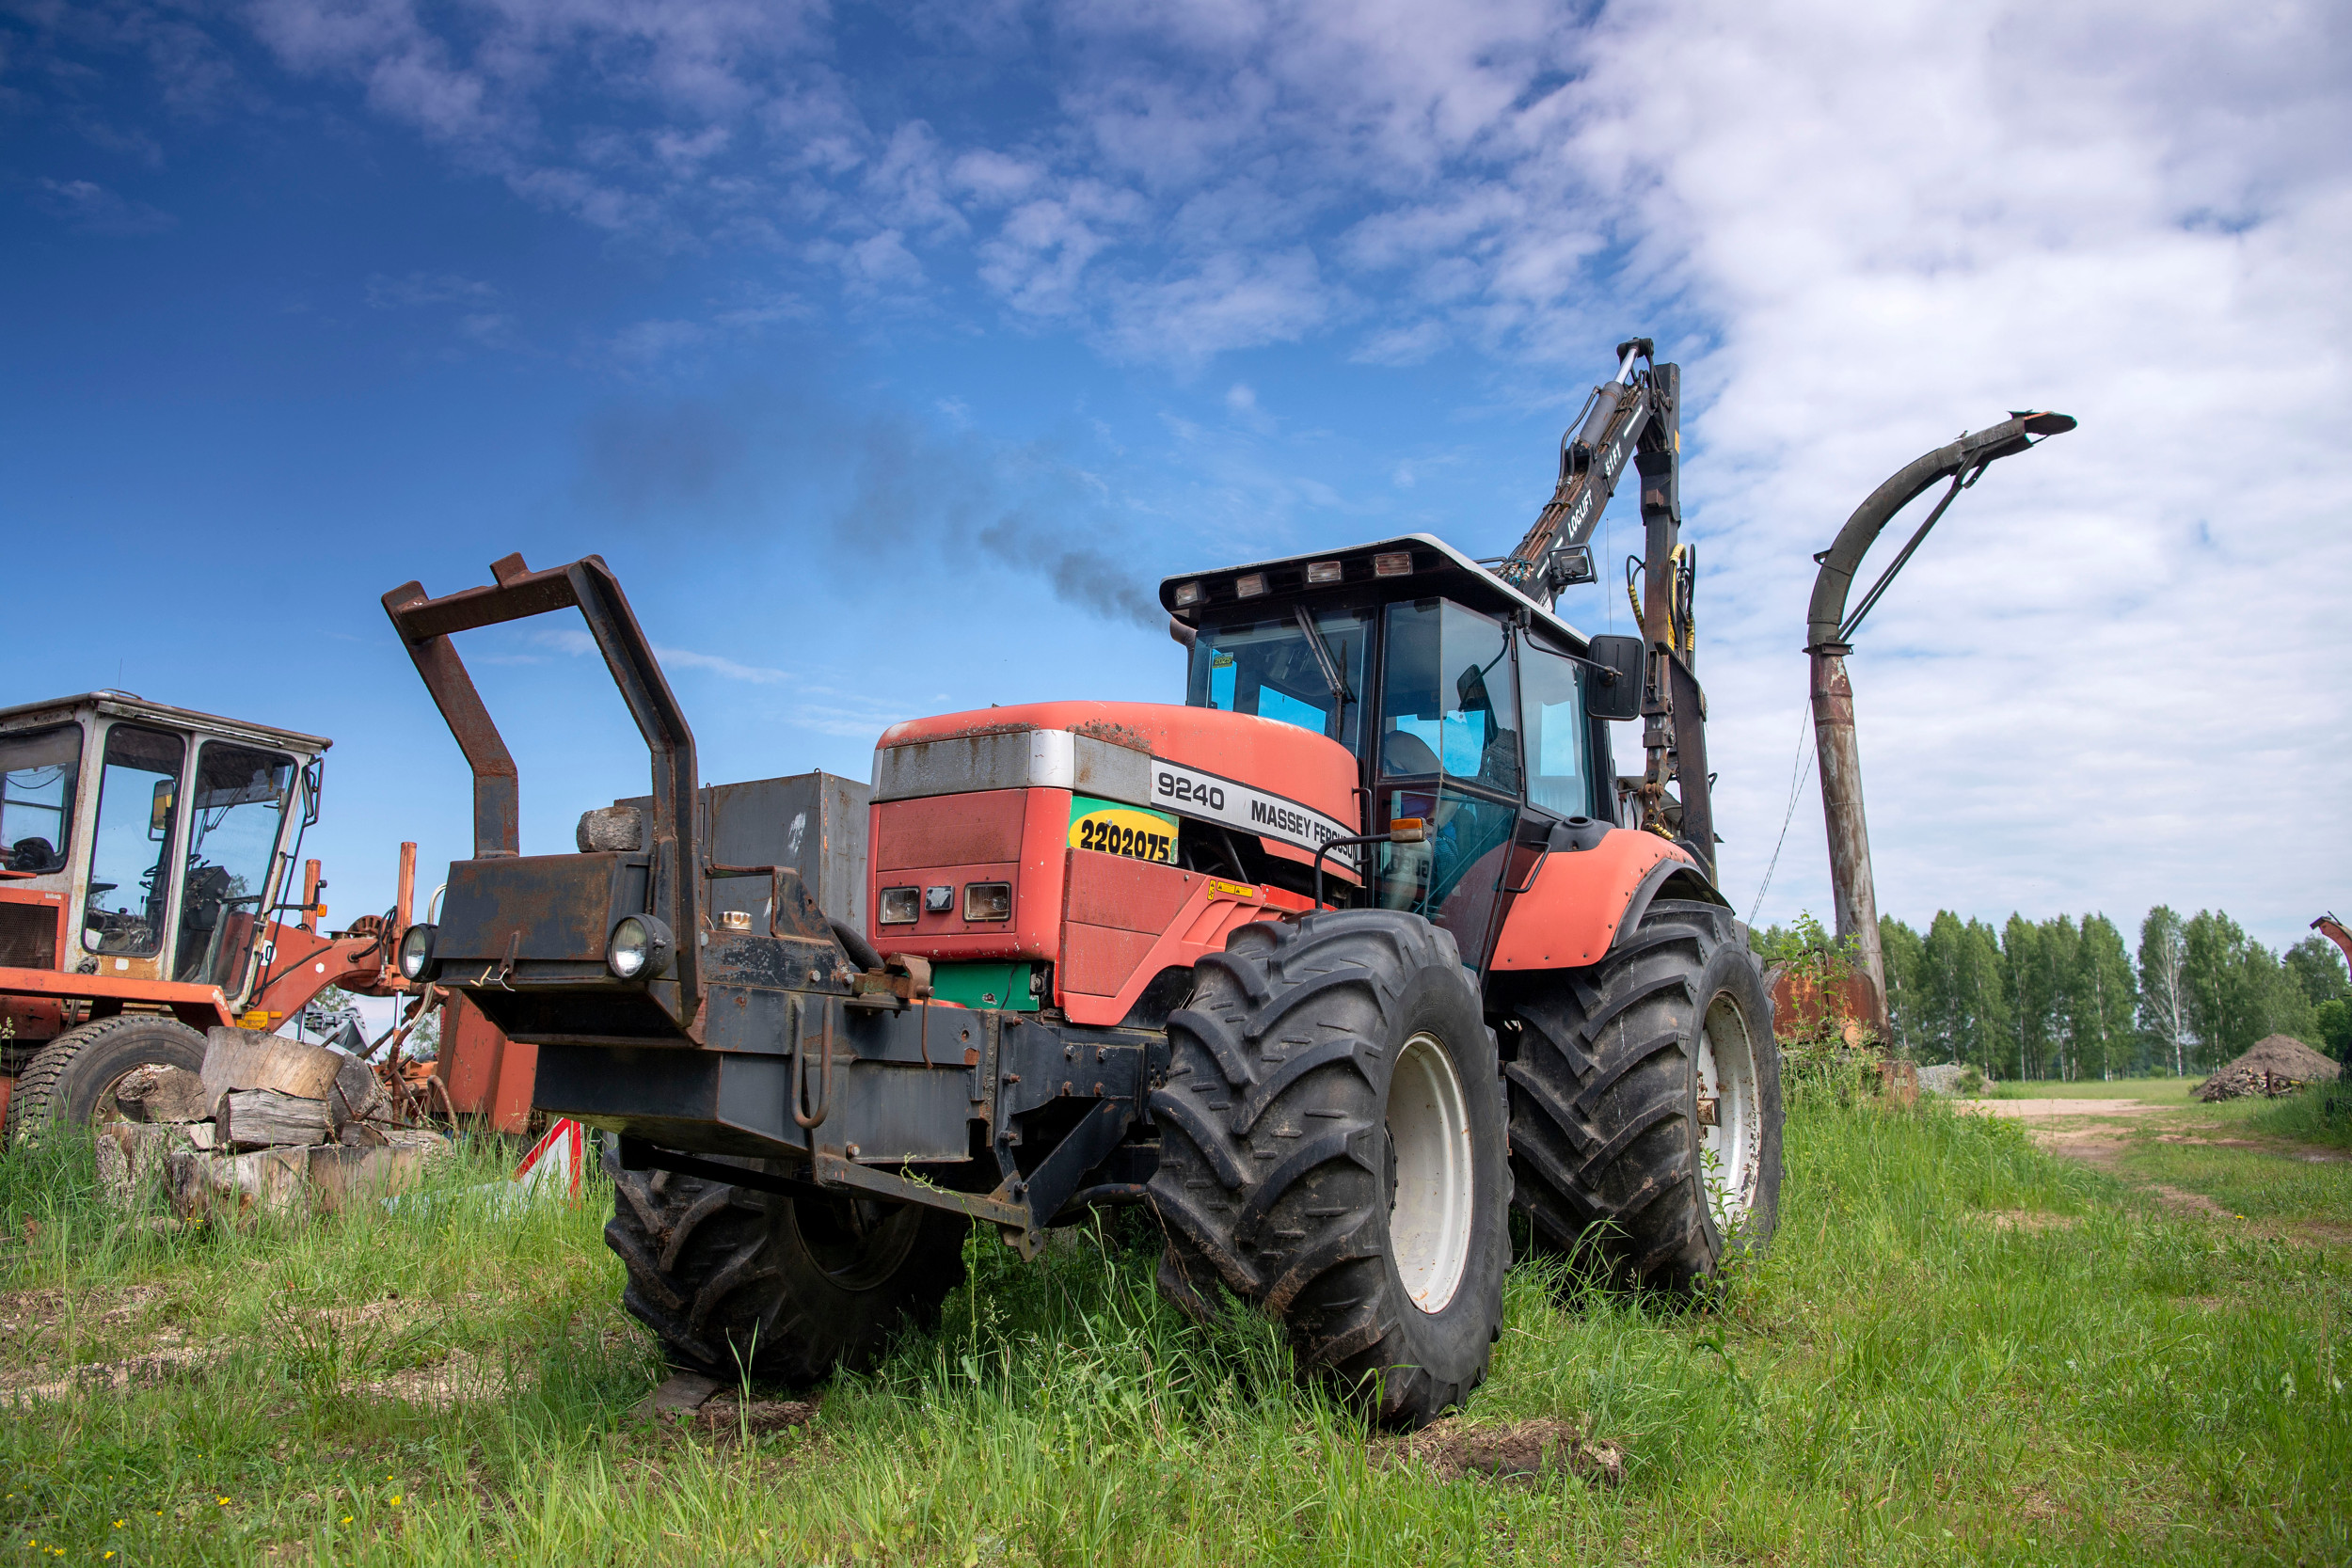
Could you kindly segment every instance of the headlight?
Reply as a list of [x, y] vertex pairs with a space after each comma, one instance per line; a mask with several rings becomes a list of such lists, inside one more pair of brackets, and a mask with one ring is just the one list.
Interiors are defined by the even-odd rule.
[[1008, 882], [976, 882], [964, 886], [963, 917], [967, 922], [993, 922], [1009, 920], [1010, 912], [1010, 888]]
[[407, 927], [401, 940], [397, 959], [398, 969], [403, 976], [412, 982], [422, 978], [431, 961], [437, 927], [428, 924], [416, 924]]
[[891, 887], [881, 890], [877, 920], [879, 925], [911, 925], [918, 922], [920, 907], [920, 890], [914, 887]]
[[667, 969], [672, 948], [671, 934], [662, 923], [649, 916], [631, 916], [617, 922], [608, 943], [607, 966], [614, 975], [625, 980], [660, 974]]

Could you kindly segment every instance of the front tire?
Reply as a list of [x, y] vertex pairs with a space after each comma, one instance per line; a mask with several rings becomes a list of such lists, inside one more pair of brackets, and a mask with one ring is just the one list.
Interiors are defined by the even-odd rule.
[[1772, 1006], [1756, 959], [1740, 940], [1729, 911], [1701, 902], [1659, 900], [1602, 961], [1581, 969], [1529, 975], [1499, 998], [1519, 1024], [1517, 1059], [1508, 1065], [1516, 1204], [1530, 1217], [1538, 1249], [1572, 1255], [1589, 1247], [1625, 1282], [1687, 1291], [1737, 1251], [1760, 1251], [1776, 1227], [1781, 1169], [1782, 1099]]
[[16, 1082], [8, 1107], [5, 1132], [8, 1142], [52, 1125], [86, 1126], [124, 1119], [115, 1101], [116, 1085], [134, 1069], [145, 1066], [171, 1066], [200, 1072], [206, 1047], [205, 1037], [177, 1020], [148, 1014], [121, 1014], [83, 1023], [56, 1037], [35, 1053]]
[[1151, 1102], [1164, 1143], [1149, 1195], [1168, 1239], [1160, 1283], [1176, 1303], [1199, 1320], [1211, 1316], [1217, 1285], [1284, 1322], [1301, 1369], [1333, 1381], [1386, 1425], [1416, 1428], [1463, 1401], [1485, 1377], [1501, 1319], [1510, 1185], [1496, 1046], [1452, 937], [1414, 914], [1367, 909], [1242, 927], [1224, 953], [1202, 960], [1192, 1002], [1168, 1019], [1172, 1065]]
[[670, 1364], [730, 1382], [748, 1374], [803, 1386], [871, 1364], [904, 1325], [929, 1326], [963, 1275], [962, 1245], [969, 1224], [960, 1216], [922, 1206], [791, 1198], [671, 1172], [620, 1170], [608, 1151], [607, 1164], [615, 1182], [615, 1212], [604, 1235], [627, 1270], [623, 1307], [655, 1333]]

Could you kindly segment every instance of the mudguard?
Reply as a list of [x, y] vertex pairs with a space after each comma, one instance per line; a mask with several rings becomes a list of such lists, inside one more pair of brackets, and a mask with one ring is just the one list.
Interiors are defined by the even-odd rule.
[[1723, 902], [1685, 850], [1655, 834], [1629, 829], [1613, 829], [1590, 849], [1549, 851], [1525, 890], [1512, 900], [1489, 966], [1495, 971], [1526, 971], [1581, 967], [1601, 959], [1621, 931], [1636, 927], [1651, 901], [1671, 882], [1688, 883], [1688, 895], [1717, 903]]

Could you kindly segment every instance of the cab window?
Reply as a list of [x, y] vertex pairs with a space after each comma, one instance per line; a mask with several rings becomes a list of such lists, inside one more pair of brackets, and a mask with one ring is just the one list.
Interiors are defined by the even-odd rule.
[[1530, 803], [1564, 817], [1594, 815], [1589, 759], [1590, 736], [1583, 699], [1583, 671], [1577, 663], [1530, 639], [1522, 639], [1519, 665], [1528, 779], [1527, 791]]
[[1327, 610], [1314, 613], [1312, 640], [1297, 614], [1200, 629], [1192, 650], [1188, 676], [1187, 705], [1250, 714], [1303, 727], [1358, 750], [1370, 610]]
[[1500, 624], [1449, 601], [1431, 599], [1388, 606], [1379, 745], [1380, 771], [1384, 777], [1443, 776], [1515, 795], [1520, 787], [1518, 713], [1507, 640]]
[[66, 725], [0, 737], [0, 865], [18, 873], [39, 875], [61, 871], [67, 863], [83, 732], [78, 724]]
[[167, 874], [183, 749], [179, 736], [117, 723], [106, 736], [83, 934], [84, 948], [100, 955], [146, 956], [159, 951], [169, 892]]
[[182, 902], [181, 934], [174, 965], [174, 979], [234, 989], [259, 917], [295, 769], [292, 757], [213, 739], [202, 744], [195, 775], [187, 873]]

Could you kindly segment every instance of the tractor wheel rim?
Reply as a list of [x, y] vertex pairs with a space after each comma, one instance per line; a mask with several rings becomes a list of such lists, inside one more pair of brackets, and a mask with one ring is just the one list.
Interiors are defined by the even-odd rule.
[[1756, 1074], [1753, 1038], [1745, 1017], [1728, 993], [1713, 998], [1703, 1019], [1699, 1046], [1697, 1092], [1700, 1101], [1701, 1162], [1710, 1212], [1719, 1229], [1732, 1231], [1745, 1220], [1753, 1206], [1760, 1159], [1761, 1120], [1757, 1106]]
[[843, 1290], [865, 1291], [888, 1283], [914, 1250], [924, 1216], [917, 1207], [882, 1205], [870, 1224], [856, 1211], [857, 1199], [794, 1201], [790, 1217], [811, 1259]]
[[1425, 1314], [1440, 1313], [1454, 1299], [1465, 1273], [1471, 1236], [1475, 1187], [1467, 1099], [1455, 1067], [1440, 1040], [1424, 1031], [1410, 1037], [1398, 1056], [1391, 1080], [1385, 1122], [1395, 1172], [1389, 1217], [1392, 1254], [1409, 1299]]

